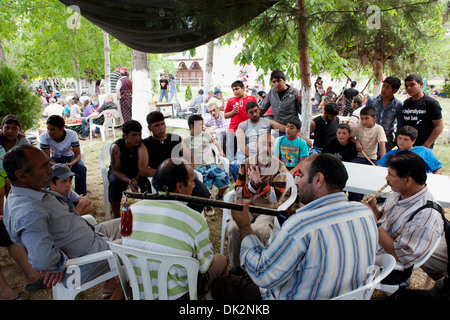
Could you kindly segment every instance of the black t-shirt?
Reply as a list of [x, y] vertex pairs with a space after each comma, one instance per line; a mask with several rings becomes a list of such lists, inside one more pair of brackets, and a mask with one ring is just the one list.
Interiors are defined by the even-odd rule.
[[159, 140], [151, 136], [147, 138], [142, 140], [142, 141], [147, 149], [149, 157], [149, 168], [157, 169], [160, 164], [165, 160], [172, 157], [181, 158], [180, 150], [181, 152], [181, 142], [182, 140], [180, 136], [176, 134], [167, 134], [166, 140]]
[[351, 102], [354, 97], [359, 93], [359, 91], [353, 88], [349, 88], [344, 91], [344, 93], [343, 93], [346, 99], [346, 103], [347, 103]]
[[163, 90], [167, 90], [168, 86], [169, 83], [167, 79], [161, 79], [159, 80], [160, 84], [160, 89]]
[[[120, 171], [124, 174], [129, 178], [136, 178], [139, 172], [138, 165], [138, 148], [135, 148], [132, 150], [127, 149], [125, 145], [125, 138], [120, 138], [114, 142], [119, 148], [121, 153], [120, 156], [120, 160], [121, 166]], [[111, 171], [111, 166], [110, 169]]]
[[434, 128], [433, 120], [442, 119], [442, 109], [438, 101], [426, 95], [425, 95], [420, 99], [414, 102], [411, 97], [404, 101], [401, 113], [401, 124], [399, 128], [406, 126], [414, 126], [418, 131], [418, 136], [414, 145], [419, 146], [423, 145], [430, 135]]
[[351, 162], [357, 155], [358, 151], [357, 151], [355, 143], [349, 141], [347, 145], [344, 146], [340, 144], [337, 138], [334, 138], [328, 143], [322, 151], [322, 153], [328, 153], [333, 154], [340, 158], [343, 161]]
[[316, 127], [314, 131], [314, 146], [320, 148], [324, 148], [327, 144], [331, 140], [336, 137], [336, 133], [339, 122], [338, 116], [334, 121], [330, 122], [325, 122], [321, 115], [313, 118], [314, 124], [315, 122]]

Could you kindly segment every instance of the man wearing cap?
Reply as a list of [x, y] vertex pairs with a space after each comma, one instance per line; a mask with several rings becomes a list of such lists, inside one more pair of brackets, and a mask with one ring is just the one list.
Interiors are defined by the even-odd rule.
[[[68, 259], [72, 259], [107, 250], [109, 249], [107, 241], [100, 233], [109, 238], [109, 242], [120, 238], [120, 219], [111, 220], [100, 224], [94, 228], [87, 220], [78, 215], [63, 196], [59, 194], [46, 189], [50, 185], [53, 170], [50, 164], [50, 159], [45, 152], [31, 145], [21, 145], [13, 148], [4, 155], [4, 167], [8, 177], [11, 181], [11, 191], [6, 201], [5, 208], [4, 222], [11, 239], [15, 243], [26, 247], [30, 264], [34, 269], [46, 273], [43, 282], [48, 288], [60, 282], [66, 287], [73, 276], [73, 272], [66, 272], [66, 263]], [[107, 260], [102, 261], [80, 266], [77, 275], [81, 284], [110, 270]], [[104, 283], [103, 291], [111, 293], [115, 288], [119, 280], [113, 278]], [[99, 233], [95, 233], [98, 227]]]
[[58, 163], [53, 166], [53, 174], [52, 179], [50, 185], [50, 190], [59, 193], [64, 196], [71, 205], [75, 206], [74, 210], [80, 215], [84, 215], [92, 212], [94, 208], [90, 200], [87, 196], [79, 195], [72, 189], [72, 184], [73, 176], [78, 176], [65, 164]]
[[224, 111], [225, 107], [225, 100], [224, 100], [222, 95], [223, 93], [220, 88], [216, 88], [214, 91], [214, 96], [209, 100], [208, 105], [208, 109], [210, 104], [215, 103], [220, 111]]

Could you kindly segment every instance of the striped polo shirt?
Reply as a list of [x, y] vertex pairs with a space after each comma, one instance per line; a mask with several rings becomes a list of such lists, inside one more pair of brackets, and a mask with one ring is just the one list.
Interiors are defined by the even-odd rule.
[[[209, 238], [209, 227], [204, 217], [181, 202], [177, 201], [144, 200], [130, 206], [133, 216], [133, 231], [130, 237], [123, 237], [123, 245], [156, 252], [192, 257], [198, 260], [200, 265], [199, 273], [206, 273], [213, 259], [213, 250]], [[176, 299], [188, 292], [187, 273], [185, 269], [173, 266], [169, 272], [168, 281], [168, 295], [169, 299]], [[155, 300], [158, 296], [157, 285], [157, 276], [153, 280], [153, 292]], [[158, 269], [156, 265], [152, 270]]]
[[[407, 199], [400, 200], [400, 194], [396, 192], [391, 194], [380, 208], [382, 215], [379, 221], [388, 234], [394, 239], [394, 247], [395, 253], [402, 265], [407, 268], [422, 260], [431, 249], [436, 242], [443, 235], [443, 221], [439, 212], [430, 208], [424, 209], [417, 213], [413, 220], [408, 223], [408, 221], [413, 212], [425, 204], [428, 200], [437, 202], [427, 187], [424, 188]], [[380, 245], [378, 254], [385, 253]]]
[[250, 235], [244, 238], [241, 245], [241, 265], [246, 270], [253, 281], [260, 287], [263, 299], [292, 300], [306, 300], [329, 299], [357, 288], [365, 283], [367, 276], [368, 267], [374, 263], [375, 256], [378, 239], [378, 232], [372, 212], [367, 206], [356, 202], [349, 202], [343, 191], [322, 197], [306, 205], [300, 209], [284, 223], [270, 244], [264, 247], [255, 235]]

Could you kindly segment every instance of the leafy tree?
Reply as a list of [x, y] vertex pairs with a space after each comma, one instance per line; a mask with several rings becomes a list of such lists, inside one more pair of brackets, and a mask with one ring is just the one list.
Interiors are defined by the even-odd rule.
[[24, 131], [36, 126], [38, 120], [42, 112], [41, 102], [38, 97], [36, 97], [30, 87], [22, 83], [22, 78], [11, 69], [3, 63], [0, 62], [0, 119], [9, 114], [14, 114], [20, 117]]
[[186, 88], [185, 93], [185, 101], [190, 101], [192, 98], [192, 93], [191, 84], [189, 83]]
[[358, 61], [362, 68], [370, 67], [373, 71], [375, 86], [379, 87], [383, 74], [389, 65], [401, 75], [419, 71], [411, 68], [412, 63], [419, 62], [426, 68], [430, 65], [424, 62], [429, 59], [430, 46], [437, 44], [432, 41], [443, 35], [445, 31], [442, 27], [443, 23], [444, 2], [437, 0], [426, 1], [385, 0], [376, 2], [376, 6], [371, 6], [374, 1], [335, 1], [335, 12], [324, 12], [319, 15], [326, 21], [327, 27], [324, 36], [328, 48], [334, 48], [339, 55], [346, 59]]

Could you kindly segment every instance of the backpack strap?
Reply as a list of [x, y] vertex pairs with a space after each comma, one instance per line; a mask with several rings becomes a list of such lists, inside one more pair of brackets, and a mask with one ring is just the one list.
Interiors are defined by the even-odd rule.
[[[413, 213], [408, 220], [409, 223], [414, 218], [417, 213], [424, 209], [429, 208], [434, 209], [440, 213], [443, 220], [444, 226], [444, 234], [446, 241], [447, 245], [447, 249], [448, 259], [450, 259], [450, 223], [446, 218], [444, 209], [437, 203], [430, 200], [428, 200], [426, 204], [422, 206], [415, 211]], [[448, 260], [447, 265], [447, 271], [449, 278], [450, 276], [450, 263]]]

